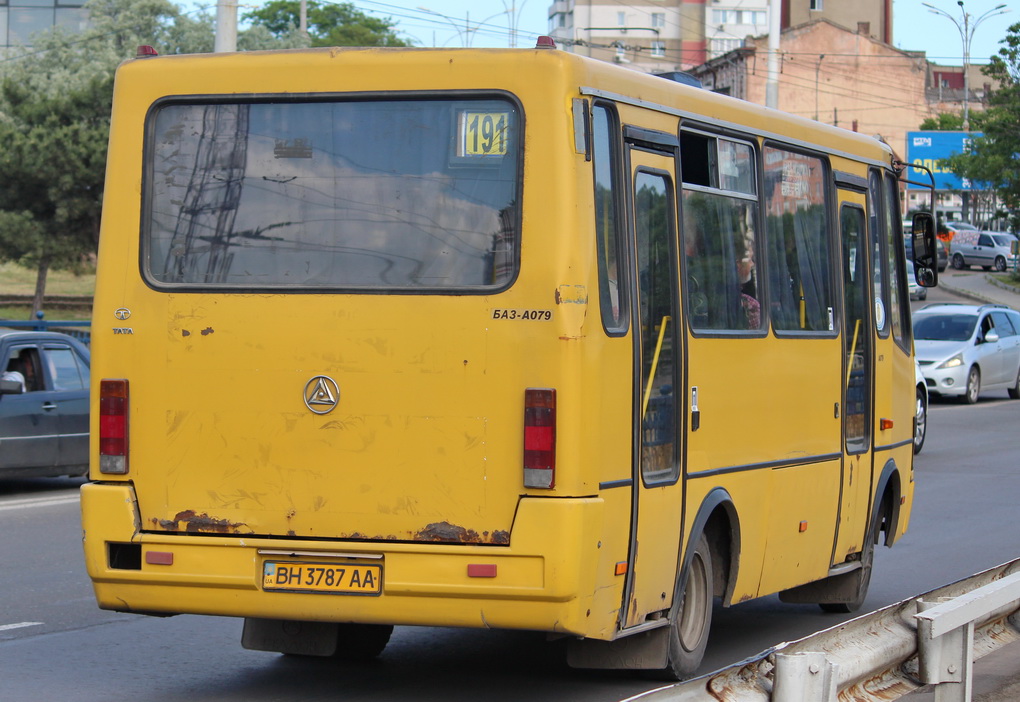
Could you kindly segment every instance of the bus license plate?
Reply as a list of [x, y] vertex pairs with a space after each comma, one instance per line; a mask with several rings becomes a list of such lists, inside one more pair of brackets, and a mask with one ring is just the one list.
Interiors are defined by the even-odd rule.
[[336, 594], [380, 595], [382, 590], [382, 565], [291, 562], [265, 562], [263, 570], [263, 589], [269, 591], [305, 592]]

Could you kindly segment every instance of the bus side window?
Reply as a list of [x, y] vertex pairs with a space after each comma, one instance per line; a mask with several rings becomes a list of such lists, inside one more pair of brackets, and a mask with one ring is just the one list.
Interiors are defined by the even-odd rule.
[[821, 158], [766, 146], [764, 150], [765, 223], [769, 258], [769, 275], [771, 316], [774, 328], [780, 332], [834, 332], [833, 310], [834, 306], [829, 244], [826, 198], [827, 169]]
[[592, 129], [593, 133], [592, 156], [595, 185], [594, 199], [596, 233], [598, 257], [599, 296], [603, 326], [610, 335], [618, 335], [626, 332], [628, 324], [626, 286], [620, 277], [626, 268], [620, 258], [620, 211], [615, 176], [618, 171], [618, 154], [614, 116], [606, 105], [594, 105], [592, 116]]
[[683, 243], [685, 256], [687, 308], [691, 326], [694, 330], [753, 331], [761, 328], [762, 319], [756, 267], [757, 195], [755, 186], [754, 153], [750, 144], [733, 141], [712, 135], [686, 131], [681, 133], [681, 167], [683, 183]]

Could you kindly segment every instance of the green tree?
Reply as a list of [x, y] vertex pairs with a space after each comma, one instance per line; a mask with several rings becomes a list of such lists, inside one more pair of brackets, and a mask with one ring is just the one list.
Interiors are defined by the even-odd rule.
[[[940, 113], [932, 118], [926, 118], [920, 125], [920, 130], [935, 131], [961, 131], [963, 123], [962, 114], [952, 113]], [[981, 113], [975, 112], [970, 115], [971, 126], [977, 130], [981, 117]]]
[[999, 81], [1000, 87], [989, 96], [987, 109], [981, 114], [977, 127], [983, 132], [983, 136], [974, 139], [967, 153], [955, 155], [944, 162], [950, 170], [959, 176], [987, 184], [989, 188], [995, 190], [1004, 208], [1002, 214], [1008, 217], [1014, 230], [1020, 229], [1020, 22], [1008, 27], [1006, 37], [1000, 43], [1004, 45], [984, 69], [985, 74]]
[[[13, 261], [38, 271], [32, 312], [42, 309], [48, 271], [52, 269], [79, 270], [97, 250], [114, 75], [118, 63], [135, 55], [137, 45], [152, 45], [160, 54], [211, 53], [214, 43], [213, 17], [203, 13], [185, 14], [169, 0], [91, 0], [85, 5], [90, 13], [90, 27], [80, 34], [70, 34], [58, 28], [33, 36], [32, 47], [14, 51], [0, 65], [0, 175], [0, 261]], [[239, 33], [238, 44], [244, 49], [304, 46], [307, 42], [276, 38], [260, 26]]]
[[86, 6], [90, 13], [91, 26], [80, 34], [71, 34], [58, 28], [32, 36], [32, 46], [13, 51], [0, 66], [0, 152], [0, 259], [35, 268], [38, 274], [32, 312], [42, 309], [47, 276], [51, 269], [79, 270], [97, 249], [114, 76], [117, 63], [133, 55], [139, 43], [154, 45], [163, 53], [183, 53], [212, 47], [212, 25], [208, 20], [187, 18], [169, 0], [91, 0]]
[[[394, 22], [389, 18], [382, 19], [369, 16], [360, 11], [351, 3], [330, 3], [307, 0], [306, 7], [308, 34], [311, 46], [401, 47], [410, 45], [396, 34]], [[271, 0], [260, 8], [243, 14], [243, 18], [252, 24], [252, 28], [263, 28], [279, 40], [292, 41], [299, 25], [300, 5], [299, 0]]]
[[98, 237], [112, 81], [109, 77], [95, 76], [83, 84], [67, 88], [62, 95], [41, 94], [28, 85], [6, 78], [0, 86], [5, 111], [0, 126], [0, 141], [6, 145], [0, 152], [0, 259], [12, 260], [37, 269], [37, 282], [32, 311], [41, 309], [48, 271], [52, 268], [77, 270], [84, 262], [85, 256], [96, 249]]

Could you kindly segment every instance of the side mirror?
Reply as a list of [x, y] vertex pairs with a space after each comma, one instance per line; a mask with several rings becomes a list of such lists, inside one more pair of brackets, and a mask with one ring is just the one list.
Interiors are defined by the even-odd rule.
[[984, 343], [993, 343], [997, 342], [1001, 339], [994, 329], [986, 332], [983, 339]]
[[23, 392], [22, 385], [18, 380], [0, 380], [0, 394], [20, 394]]
[[938, 277], [937, 268], [937, 249], [934, 219], [930, 213], [923, 212], [913, 215], [911, 236], [913, 245], [915, 279], [918, 285], [927, 288], [936, 286]]

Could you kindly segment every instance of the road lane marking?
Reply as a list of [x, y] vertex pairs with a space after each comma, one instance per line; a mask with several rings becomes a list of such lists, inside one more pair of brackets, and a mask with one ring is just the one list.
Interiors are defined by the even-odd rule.
[[75, 494], [68, 496], [44, 497], [17, 499], [6, 501], [0, 501], [0, 511], [33, 507], [51, 506], [75, 503], [79, 502], [79, 495]]
[[42, 622], [22, 622], [18, 623], [4, 625], [0, 625], [0, 631], [6, 631], [16, 629], [29, 627], [42, 625]]

